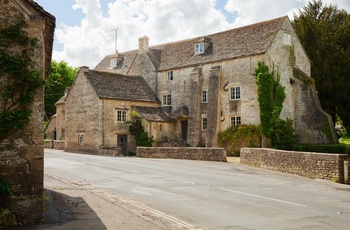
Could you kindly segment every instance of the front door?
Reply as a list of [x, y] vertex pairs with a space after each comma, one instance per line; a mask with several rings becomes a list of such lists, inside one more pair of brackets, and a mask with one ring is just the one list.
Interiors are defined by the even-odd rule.
[[185, 141], [187, 141], [187, 134], [188, 126], [188, 122], [187, 120], [185, 121], [181, 121], [181, 138]]
[[120, 147], [121, 151], [121, 155], [126, 156], [127, 154], [127, 135], [117, 135], [117, 145]]

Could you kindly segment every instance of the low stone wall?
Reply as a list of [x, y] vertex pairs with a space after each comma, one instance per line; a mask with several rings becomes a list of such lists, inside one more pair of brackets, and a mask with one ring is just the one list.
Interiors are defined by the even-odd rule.
[[65, 141], [63, 140], [55, 140], [54, 139], [53, 148], [59, 150], [64, 150], [65, 146]]
[[223, 148], [200, 148], [184, 147], [186, 148], [180, 147], [137, 147], [137, 154], [136, 152], [137, 157], [150, 158], [162, 158], [181, 159], [194, 160], [215, 161], [227, 162], [226, 150]]
[[344, 160], [348, 159], [347, 154], [332, 154], [318, 153], [302, 152], [286, 151], [263, 148], [241, 148], [240, 161], [241, 164], [264, 168], [298, 175], [315, 179], [322, 179], [344, 181]]
[[120, 155], [121, 151], [121, 148], [119, 147], [115, 147], [113, 148], [103, 148], [99, 149], [99, 155], [115, 156], [120, 156], [121, 154]]
[[65, 141], [63, 140], [52, 140], [48, 141], [48, 140], [44, 142], [44, 148], [52, 149], [63, 150], [64, 150], [65, 146]]

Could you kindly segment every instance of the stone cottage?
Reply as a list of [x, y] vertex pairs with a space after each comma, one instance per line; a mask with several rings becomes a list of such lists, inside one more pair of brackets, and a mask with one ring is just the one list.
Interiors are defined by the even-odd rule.
[[[150, 135], [154, 135], [152, 132], [152, 125], [165, 123], [163, 129], [175, 128], [175, 122], [160, 109], [158, 100], [153, 92], [143, 78], [139, 76], [124, 75], [90, 70], [86, 67], [81, 67], [71, 88], [65, 99], [57, 103], [57, 123], [60, 121], [59, 114], [64, 114], [65, 122], [64, 126], [65, 150], [75, 152], [105, 153], [109, 151], [117, 151], [113, 154], [119, 154], [126, 155], [128, 151], [135, 150], [136, 146], [129, 132], [130, 121], [132, 120], [131, 111], [135, 110], [138, 114], [144, 118], [148, 123], [144, 125]], [[57, 132], [58, 137], [63, 137], [61, 132]], [[64, 103], [64, 112], [62, 106]], [[64, 130], [60, 128], [56, 130]]]
[[[23, 130], [11, 133], [0, 140], [0, 176], [8, 178], [11, 185], [12, 194], [9, 202], [6, 202], [6, 206], [15, 214], [19, 223], [33, 223], [41, 220], [43, 212], [43, 203], [42, 199], [43, 191], [43, 156], [44, 152], [43, 145], [44, 134], [43, 129], [44, 107], [44, 102], [43, 87], [38, 89], [31, 107], [32, 113], [29, 124]], [[0, 19], [10, 20], [7, 22], [15, 22], [20, 18], [24, 19], [27, 25], [25, 30], [30, 38], [38, 38], [39, 44], [34, 50], [34, 54], [32, 59], [36, 64], [36, 69], [41, 70], [43, 79], [47, 76], [50, 68], [55, 24], [55, 17], [45, 11], [42, 7], [32, 0], [0, 0]], [[10, 79], [6, 79], [7, 75], [3, 73], [0, 73], [1, 84], [6, 83]], [[22, 52], [22, 46], [15, 46], [11, 48], [13, 52]], [[4, 103], [0, 103], [0, 112], [4, 111]]]
[[[108, 55], [95, 67], [94, 71], [108, 72], [116, 77], [121, 74], [142, 76], [144, 80], [153, 92], [155, 96], [152, 106], [161, 108], [171, 120], [167, 129], [161, 136], [166, 139], [171, 134], [175, 134], [171, 137], [186, 141], [190, 146], [204, 146], [211, 147], [218, 146], [217, 134], [233, 125], [248, 124], [259, 125], [260, 122], [256, 80], [253, 74], [261, 61], [270, 66], [275, 66], [281, 74], [281, 83], [285, 88], [286, 98], [281, 115], [282, 119], [288, 118], [293, 119], [297, 143], [332, 143], [336, 141], [331, 117], [323, 111], [320, 105], [314, 85], [305, 83], [310, 81], [310, 61], [295, 32], [288, 17], [282, 17], [239, 28], [186, 40], [153, 46], [149, 46], [149, 40], [147, 36], [139, 38], [139, 48], [136, 50]], [[79, 137], [79, 130], [72, 130], [71, 137], [66, 136], [67, 150], [70, 142], [78, 143]], [[153, 133], [163, 130], [164, 123], [153, 123], [152, 128]], [[123, 94], [134, 94], [133, 90], [129, 88], [121, 88]], [[73, 112], [68, 120], [66, 109], [66, 122], [80, 115]], [[129, 117], [131, 110], [127, 109], [125, 117]], [[80, 103], [91, 104], [91, 101], [84, 100]], [[160, 141], [161, 137], [157, 133], [156, 141]], [[85, 144], [97, 145], [98, 144], [85, 141]], [[99, 130], [91, 130], [96, 136]], [[113, 105], [113, 109], [121, 106]], [[95, 118], [99, 114], [94, 113]], [[100, 117], [106, 117], [103, 113]]]

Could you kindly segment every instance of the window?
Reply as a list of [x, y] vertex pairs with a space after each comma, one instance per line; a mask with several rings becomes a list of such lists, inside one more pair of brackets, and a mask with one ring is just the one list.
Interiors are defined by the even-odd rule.
[[167, 77], [168, 81], [172, 81], [173, 79], [173, 71], [169, 71], [167, 72], [168, 78]]
[[78, 134], [78, 144], [80, 145], [84, 145], [84, 134]]
[[117, 66], [117, 58], [114, 58], [110, 59], [110, 68], [116, 68]]
[[162, 105], [165, 106], [171, 106], [171, 94], [164, 94], [162, 98]]
[[202, 103], [207, 103], [208, 101], [208, 90], [203, 90], [202, 93]]
[[236, 126], [241, 124], [241, 117], [239, 116], [232, 116], [231, 119], [231, 126]]
[[196, 43], [195, 46], [195, 54], [200, 54], [204, 53], [204, 43]]
[[236, 87], [231, 87], [230, 90], [230, 99], [233, 100], [239, 100], [240, 98], [240, 86], [234, 86]]
[[285, 33], [284, 32], [283, 37], [284, 41], [283, 41], [285, 45], [287, 45], [291, 46], [292, 44], [292, 39], [291, 34]]
[[126, 111], [124, 110], [117, 110], [117, 122], [126, 122]]
[[207, 128], [207, 117], [202, 117], [202, 130], [206, 130]]

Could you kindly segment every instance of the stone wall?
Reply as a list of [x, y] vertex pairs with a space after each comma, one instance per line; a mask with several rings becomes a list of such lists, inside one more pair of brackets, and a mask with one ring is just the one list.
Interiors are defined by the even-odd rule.
[[[42, 199], [43, 191], [43, 172], [44, 168], [43, 161], [43, 152], [44, 130], [43, 126], [44, 108], [44, 91], [42, 87], [38, 89], [31, 107], [32, 112], [29, 124], [22, 130], [15, 133], [11, 133], [5, 138], [0, 139], [0, 176], [8, 178], [11, 185], [12, 195], [7, 198], [6, 207], [14, 213], [18, 223], [22, 224], [39, 222], [42, 218], [43, 210], [43, 203]], [[31, 1], [17, 0], [10, 1], [0, 0], [0, 17], [10, 18], [17, 22], [19, 17], [24, 18], [28, 26], [26, 29], [30, 38], [38, 38], [40, 42], [38, 47], [34, 50], [33, 60], [37, 63], [37, 69], [43, 71], [43, 79], [50, 66], [52, 46], [55, 23], [55, 18], [47, 13], [40, 7]], [[14, 52], [23, 52], [22, 47], [12, 47]], [[5, 75], [0, 74], [1, 80], [7, 80]], [[2, 101], [0, 104], [0, 111], [4, 110]]]
[[294, 174], [315, 179], [322, 179], [344, 181], [344, 160], [348, 160], [348, 156], [344, 154], [328, 154], [320, 153], [300, 152], [286, 151], [263, 148], [242, 148], [240, 155], [240, 163], [247, 165]]
[[137, 157], [148, 158], [164, 158], [179, 159], [196, 160], [213, 161], [217, 161], [226, 162], [227, 160], [226, 154], [226, 150], [222, 148], [197, 148], [193, 147], [189, 148], [169, 147], [163, 147], [165, 148], [159, 147], [137, 147], [137, 154], [136, 152]]

